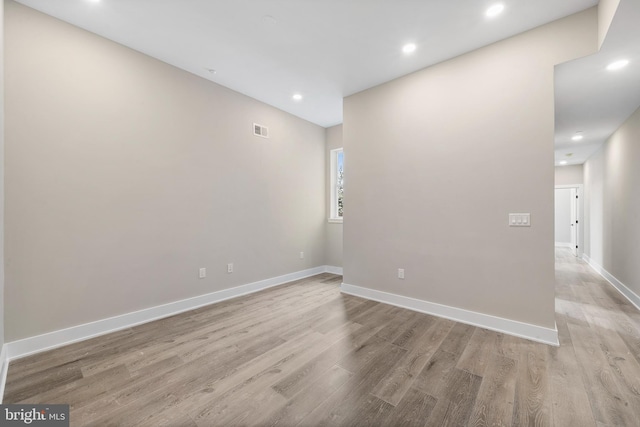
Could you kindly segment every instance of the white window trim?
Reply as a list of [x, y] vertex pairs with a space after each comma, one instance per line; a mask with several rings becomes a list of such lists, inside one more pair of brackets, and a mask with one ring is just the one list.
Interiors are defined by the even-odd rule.
[[330, 150], [330, 210], [328, 222], [331, 223], [343, 223], [343, 217], [339, 217], [337, 214], [338, 209], [337, 202], [337, 165], [338, 153], [343, 152], [343, 148]]

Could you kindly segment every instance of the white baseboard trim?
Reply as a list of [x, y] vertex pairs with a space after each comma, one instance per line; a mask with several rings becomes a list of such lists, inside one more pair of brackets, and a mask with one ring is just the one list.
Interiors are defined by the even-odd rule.
[[338, 275], [343, 275], [343, 269], [342, 267], [330, 266], [325, 266], [326, 270], [326, 272]]
[[499, 332], [554, 346], [559, 346], [557, 329], [552, 329], [471, 311], [399, 295], [342, 283], [342, 292], [348, 294], [411, 310], [424, 313]]
[[562, 247], [571, 248], [573, 247], [572, 243], [560, 242], [555, 242], [555, 246], [558, 247]]
[[6, 348], [6, 360], [9, 361], [113, 332], [167, 317], [187, 311], [219, 302], [260, 291], [265, 289], [326, 272], [330, 272], [328, 266], [321, 266], [239, 286], [165, 304], [96, 321], [7, 343], [3, 347], [3, 354]]
[[0, 352], [0, 404], [2, 404], [7, 377], [9, 361], [7, 355], [7, 344], [3, 345], [2, 344], [2, 348]]
[[599, 274], [606, 280], [621, 294], [633, 305], [640, 311], [640, 296], [635, 293], [600, 265], [594, 261], [585, 253], [583, 253], [582, 258], [589, 266]]

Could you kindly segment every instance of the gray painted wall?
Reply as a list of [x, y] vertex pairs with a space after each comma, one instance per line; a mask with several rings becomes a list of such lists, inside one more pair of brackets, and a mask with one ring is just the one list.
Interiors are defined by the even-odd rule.
[[600, 48], [603, 44], [620, 2], [620, 0], [599, 0], [598, 7], [598, 47]]
[[555, 167], [555, 185], [570, 185], [583, 184], [583, 165], [570, 165], [568, 166], [559, 166]]
[[[328, 223], [327, 228], [325, 250], [326, 250], [325, 259], [327, 265], [338, 267], [342, 267], [343, 259], [343, 223]], [[342, 129], [342, 125], [338, 125], [326, 129], [326, 168], [326, 183], [327, 187], [326, 196], [326, 216], [328, 219], [330, 215], [331, 179], [331, 165], [330, 152], [331, 150], [343, 147]]]
[[604, 206], [604, 172], [603, 165], [604, 151], [602, 148], [591, 156], [584, 165], [584, 182], [585, 230], [584, 253], [594, 260], [599, 260], [601, 265], [604, 258], [604, 242], [603, 238], [604, 224], [603, 214]]
[[585, 252], [593, 261], [601, 266], [639, 296], [640, 294], [640, 225], [637, 220], [640, 216], [640, 169], [637, 164], [640, 156], [640, 108], [609, 138], [602, 148], [587, 160], [584, 167], [586, 205], [585, 216]]
[[5, 277], [4, 270], [4, 177], [5, 173], [4, 168], [5, 135], [4, 114], [4, 94], [5, 90], [4, 83], [4, 0], [0, 4], [0, 86], [1, 90], [0, 101], [0, 351], [4, 344], [5, 329], [4, 288]]
[[[554, 118], [553, 68], [556, 64], [596, 52], [597, 45], [597, 14], [594, 8], [349, 97], [345, 99], [343, 132], [345, 153], [348, 163], [345, 173], [346, 216], [344, 224], [344, 281], [349, 284], [392, 293], [550, 328], [555, 328], [554, 303], [553, 164]], [[529, 228], [509, 228], [508, 212], [531, 212], [533, 226]], [[397, 279], [397, 268], [405, 268], [406, 280]]]
[[[14, 340], [285, 274], [325, 264], [325, 129], [102, 38], [10, 1], [6, 3], [6, 297], [7, 341]], [[252, 135], [253, 121], [270, 127], [270, 140]], [[207, 279], [198, 279], [198, 268], [207, 267]], [[235, 273], [226, 274], [226, 263], [235, 263]]]

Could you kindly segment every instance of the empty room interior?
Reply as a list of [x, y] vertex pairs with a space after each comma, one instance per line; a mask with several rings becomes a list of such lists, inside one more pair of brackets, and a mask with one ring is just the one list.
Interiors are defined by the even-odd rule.
[[0, 251], [0, 391], [2, 424], [21, 410], [58, 408], [71, 426], [467, 426], [637, 426], [640, 412], [640, 108], [640, 3], [636, 0], [425, 0], [326, 1], [244, 0], [3, 0], [0, 4], [0, 154]]

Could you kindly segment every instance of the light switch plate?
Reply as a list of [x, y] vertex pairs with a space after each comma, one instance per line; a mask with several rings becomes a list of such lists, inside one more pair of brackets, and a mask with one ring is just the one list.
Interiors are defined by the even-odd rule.
[[509, 213], [509, 226], [514, 227], [531, 227], [531, 222], [530, 213]]

